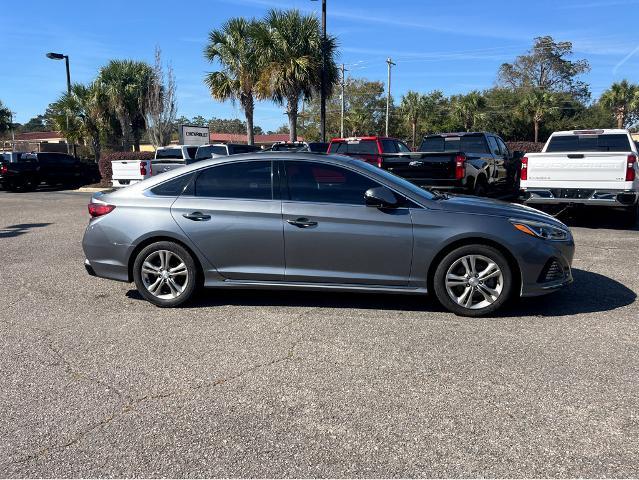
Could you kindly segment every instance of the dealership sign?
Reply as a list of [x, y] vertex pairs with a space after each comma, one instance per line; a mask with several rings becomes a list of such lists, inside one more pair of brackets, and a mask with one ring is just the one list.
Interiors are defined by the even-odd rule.
[[180, 144], [189, 145], [203, 145], [209, 143], [209, 128], [200, 126], [188, 125], [179, 125], [179, 140]]

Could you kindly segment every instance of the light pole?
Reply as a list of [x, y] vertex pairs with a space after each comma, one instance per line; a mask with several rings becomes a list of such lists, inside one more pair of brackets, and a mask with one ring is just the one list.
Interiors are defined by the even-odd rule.
[[[326, 142], [326, 133], [325, 129], [326, 125], [326, 93], [327, 79], [326, 56], [326, 42], [327, 38], [326, 21], [326, 0], [322, 0], [322, 33], [321, 44], [322, 66], [321, 76], [320, 95], [320, 133], [322, 142]], [[310, 0], [314, 2], [318, 0]]]
[[[71, 93], [71, 85], [70, 74], [69, 59], [68, 55], [66, 55], [59, 53], [50, 52], [46, 54], [47, 58], [54, 60], [60, 60], [65, 59], [66, 68], [67, 90], [69, 96]], [[69, 118], [67, 112], [66, 119], [67, 131], [69, 126]], [[68, 138], [67, 140], [67, 152], [71, 153]], [[73, 153], [76, 157], [76, 147], [74, 142], [73, 149]]]

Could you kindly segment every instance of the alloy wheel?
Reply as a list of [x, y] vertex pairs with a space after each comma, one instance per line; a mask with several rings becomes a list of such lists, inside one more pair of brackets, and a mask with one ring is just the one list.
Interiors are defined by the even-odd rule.
[[451, 264], [446, 273], [445, 280], [446, 290], [449, 296], [457, 305], [469, 309], [482, 309], [494, 303], [500, 296], [504, 287], [504, 276], [496, 262], [485, 256], [471, 254], [462, 256]]
[[144, 286], [151, 295], [158, 298], [167, 300], [174, 299], [180, 296], [185, 290], [189, 282], [189, 275], [187, 267], [184, 261], [175, 253], [168, 250], [156, 250], [148, 255], [144, 260], [141, 267], [141, 276]]

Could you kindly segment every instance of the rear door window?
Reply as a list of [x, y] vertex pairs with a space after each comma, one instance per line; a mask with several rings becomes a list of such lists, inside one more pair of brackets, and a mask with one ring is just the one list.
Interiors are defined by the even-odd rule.
[[250, 161], [226, 164], [208, 168], [201, 172], [197, 177], [195, 183], [195, 195], [203, 197], [216, 198], [243, 199], [268, 200], [272, 199], [272, 168], [271, 161]]
[[545, 152], [569, 152], [573, 151], [578, 152], [629, 152], [631, 149], [627, 134], [606, 134], [596, 135], [586, 134], [584, 135], [557, 135], [552, 137]]

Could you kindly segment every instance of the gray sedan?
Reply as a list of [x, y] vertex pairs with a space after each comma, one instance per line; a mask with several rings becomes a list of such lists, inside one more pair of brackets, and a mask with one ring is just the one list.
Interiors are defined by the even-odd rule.
[[358, 160], [340, 156], [317, 156], [312, 154], [275, 152], [232, 156], [203, 161], [156, 176], [122, 190], [93, 197], [88, 208], [92, 217], [82, 240], [89, 274], [126, 282], [134, 281], [141, 295], [155, 305], [172, 308], [188, 301], [199, 287], [311, 289], [414, 294], [433, 292], [443, 306], [458, 315], [475, 316], [491, 314], [512, 297], [542, 295], [572, 282], [571, 266], [575, 246], [569, 229], [555, 218], [528, 207], [472, 197], [443, 195], [421, 189], [406, 180]]

